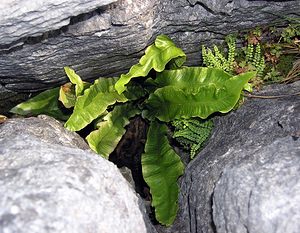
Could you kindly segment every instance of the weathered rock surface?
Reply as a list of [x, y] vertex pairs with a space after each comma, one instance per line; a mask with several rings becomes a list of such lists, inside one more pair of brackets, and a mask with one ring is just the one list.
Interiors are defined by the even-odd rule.
[[[39, 91], [67, 82], [62, 66], [71, 65], [85, 79], [91, 79], [103, 76], [111, 76], [125, 72], [136, 63], [146, 47], [151, 43], [158, 34], [167, 34], [188, 54], [188, 64], [193, 65], [200, 63], [200, 44], [218, 43], [226, 35], [231, 32], [270, 23], [279, 22], [282, 16], [300, 17], [300, 1], [278, 1], [222, 0], [218, 1], [172, 0], [167, 1], [159, 0], [120, 0], [107, 6], [101, 7], [95, 10], [98, 6], [111, 1], [84, 1], [88, 3], [78, 5], [80, 0], [73, 2], [79, 9], [73, 12], [68, 0], [60, 0], [58, 6], [61, 12], [68, 12], [61, 17], [54, 18], [58, 13], [51, 0], [44, 11], [37, 11], [31, 18], [30, 14], [22, 20], [21, 16], [32, 9], [27, 7], [22, 7], [22, 13], [0, 18], [0, 25], [4, 25], [6, 30], [13, 32], [10, 36], [8, 32], [0, 38], [0, 86], [14, 93]], [[25, 1], [23, 6], [27, 5], [38, 6], [40, 1], [34, 1]], [[45, 19], [51, 18], [43, 24], [39, 22], [38, 15]], [[57, 25], [64, 25], [72, 15], [70, 24], [57, 29]], [[5, 6], [10, 5], [9, 1], [3, 1]], [[8, 25], [7, 17], [14, 23]], [[22, 25], [21, 34], [16, 30]], [[6, 8], [3, 8], [0, 14], [4, 15]], [[87, 14], [77, 15], [83, 12], [83, 8]], [[0, 103], [2, 98], [0, 89]]]
[[97, 232], [101, 233], [122, 232], [152, 232], [150, 224], [144, 224], [150, 220], [144, 219], [144, 209], [141, 202], [127, 182], [122, 176], [115, 165], [87, 150], [73, 148], [82, 145], [77, 137], [61, 130], [62, 126], [54, 120], [44, 117], [45, 118], [13, 119], [0, 125], [0, 232], [7, 233], [25, 233], [60, 232], [72, 233], [81, 232]]
[[[300, 95], [274, 99], [248, 99], [241, 108], [225, 116], [216, 118], [214, 132], [207, 146], [200, 153], [187, 167], [181, 182], [181, 191], [179, 201], [180, 209], [176, 220], [173, 226], [169, 228], [158, 227], [159, 232], [179, 233], [193, 233], [198, 232], [209, 233], [216, 232], [220, 233], [227, 232], [252, 233], [263, 232], [298, 232], [300, 215], [300, 157]], [[268, 87], [258, 94], [265, 95], [276, 95], [297, 93], [300, 89], [300, 82], [289, 85], [276, 85]]]
[[90, 148], [85, 141], [77, 134], [69, 131], [63, 127], [63, 123], [60, 122], [51, 117], [44, 115], [39, 115], [38, 117], [24, 118], [13, 118], [9, 119], [2, 125], [0, 125], [0, 138], [14, 137], [20, 135], [30, 135], [40, 139], [42, 141], [48, 143], [57, 144], [59, 145], [87, 150]]
[[234, 156], [240, 157], [242, 152], [244, 158], [239, 160], [235, 164], [231, 164], [225, 168], [214, 190], [213, 201], [213, 219], [216, 226], [217, 232], [236, 233], [254, 233], [258, 232], [262, 233], [291, 232], [295, 233], [299, 232], [300, 225], [300, 140], [289, 136], [287, 137], [278, 139], [269, 145], [264, 147], [258, 147], [256, 150], [244, 152], [236, 151], [230, 152]]
[[118, 1], [116, 0], [74, 0], [41, 0], [37, 1], [25, 0], [2, 0], [0, 3], [0, 9], [1, 23], [0, 28], [1, 32], [0, 39], [0, 45], [6, 45], [18, 41], [23, 38], [36, 36], [40, 36], [46, 32], [58, 29], [70, 23], [70, 17], [91, 11], [103, 6]]

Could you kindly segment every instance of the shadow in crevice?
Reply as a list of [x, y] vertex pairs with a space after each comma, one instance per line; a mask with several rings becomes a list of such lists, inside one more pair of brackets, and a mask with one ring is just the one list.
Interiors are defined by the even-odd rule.
[[210, 197], [210, 204], [211, 210], [209, 214], [210, 214], [211, 222], [210, 224], [212, 229], [214, 233], [217, 233], [217, 229], [213, 219], [213, 192]]

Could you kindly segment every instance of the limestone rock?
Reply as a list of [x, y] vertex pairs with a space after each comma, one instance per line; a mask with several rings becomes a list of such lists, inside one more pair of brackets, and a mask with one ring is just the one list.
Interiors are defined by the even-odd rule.
[[[30, 232], [34, 233], [53, 232], [72, 233], [81, 232], [110, 233], [129, 232], [153, 232], [149, 220], [145, 218], [143, 203], [137, 196], [129, 184], [122, 176], [116, 166], [103, 158], [87, 150], [73, 148], [79, 144], [76, 137], [68, 135], [60, 129], [61, 125], [54, 120], [33, 118], [24, 119], [17, 119], [9, 120], [0, 125], [0, 232], [7, 233], [25, 233]], [[34, 133], [33, 126], [37, 127]], [[42, 121], [48, 121], [43, 125]], [[66, 141], [64, 145], [61, 140]], [[28, 129], [25, 128], [28, 122]]]
[[246, 233], [270, 233], [299, 232], [300, 226], [300, 139], [288, 137], [278, 139], [269, 145], [264, 147], [259, 147], [255, 150], [244, 152], [239, 150], [231, 151], [232, 156], [244, 157], [235, 163], [225, 168], [214, 190], [213, 201], [213, 219], [216, 226], [217, 232]]
[[89, 12], [101, 7], [117, 1], [115, 0], [74, 0], [41, 0], [37, 1], [27, 0], [2, 0], [0, 3], [0, 16], [1, 20], [0, 29], [1, 30], [0, 41], [0, 45], [8, 45], [21, 39], [29, 37], [40, 36], [49, 31], [57, 30], [70, 23], [70, 17]]
[[44, 115], [39, 115], [38, 117], [22, 118], [13, 118], [9, 119], [2, 125], [0, 125], [0, 138], [11, 137], [15, 135], [31, 135], [45, 142], [55, 144], [86, 150], [90, 148], [85, 141], [77, 134], [69, 131], [63, 127], [63, 123], [60, 122], [51, 117]]
[[[200, 65], [200, 44], [220, 43], [228, 33], [274, 22], [282, 22], [281, 16], [300, 17], [300, 1], [261, 1], [239, 0], [231, 1], [227, 0], [213, 1], [203, 0], [199, 1], [191, 0], [121, 0], [106, 6], [98, 7], [104, 2], [108, 3], [110, 1], [88, 1], [84, 4], [80, 4], [80, 9], [72, 12], [71, 1], [76, 5], [80, 0], [74, 1], [60, 0], [58, 6], [52, 5], [53, 0], [46, 6], [44, 11], [38, 11], [36, 15], [41, 14], [42, 19], [52, 18], [46, 23], [41, 23], [35, 18], [19, 18], [13, 22], [13, 17], [8, 18], [14, 24], [7, 27], [16, 32], [9, 36], [3, 36], [0, 43], [0, 84], [7, 90], [18, 93], [23, 92], [33, 92], [59, 85], [67, 81], [62, 66], [71, 66], [86, 80], [93, 79], [104, 76], [111, 76], [126, 72], [132, 65], [136, 63], [146, 48], [158, 34], [167, 34], [185, 51], [188, 57], [187, 65]], [[63, 25], [54, 21], [52, 15], [57, 15], [58, 9], [63, 12], [67, 11], [63, 18], [59, 17], [60, 22], [67, 22], [72, 15], [71, 23], [58, 29], [56, 25]], [[41, 1], [24, 1], [23, 6], [30, 5], [39, 5]], [[15, 29], [22, 24], [22, 30], [27, 32], [19, 35]], [[22, 14], [26, 14], [26, 10], [31, 11], [30, 7], [22, 7]], [[0, 25], [3, 25], [3, 20], [0, 16]], [[32, 27], [37, 28], [30, 35]], [[9, 6], [9, 1], [5, 1], [5, 6]], [[43, 33], [43, 36], [34, 36]], [[81, 14], [85, 9], [86, 14]]]
[[[179, 199], [179, 213], [173, 226], [169, 228], [158, 227], [158, 232], [181, 233], [203, 232], [207, 233], [220, 232], [247, 232], [251, 233], [262, 232], [297, 232], [300, 217], [299, 200], [300, 196], [299, 161], [300, 150], [299, 146], [300, 126], [300, 95], [291, 95], [284, 98], [266, 99], [248, 99], [242, 107], [226, 116], [216, 117], [214, 130], [212, 136], [207, 145], [187, 167], [181, 181], [181, 191]], [[287, 95], [299, 92], [300, 82], [289, 85], [275, 85], [267, 87], [260, 95]]]

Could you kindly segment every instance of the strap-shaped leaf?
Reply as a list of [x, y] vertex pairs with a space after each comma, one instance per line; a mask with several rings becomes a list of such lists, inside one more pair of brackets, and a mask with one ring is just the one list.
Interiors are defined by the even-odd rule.
[[[150, 118], [156, 117], [162, 121], [169, 121], [182, 118], [200, 117], [200, 118], [205, 119], [212, 113], [217, 112], [226, 113], [233, 109], [233, 108], [239, 99], [241, 92], [244, 86], [251, 78], [255, 76], [255, 72], [244, 73], [239, 75], [228, 78], [227, 74], [223, 76], [212, 76], [212, 78], [204, 78], [198, 74], [198, 79], [193, 76], [184, 75], [191, 72], [188, 70], [194, 68], [185, 68], [181, 70], [182, 74], [172, 77], [173, 72], [166, 72], [165, 78], [172, 80], [167, 84], [171, 84], [158, 89], [154, 93], [150, 95], [147, 101], [147, 109], [143, 114], [144, 116]], [[176, 70], [177, 74], [179, 74], [180, 70]], [[199, 73], [204, 71], [200, 68]], [[191, 82], [185, 81], [187, 80], [191, 80]]]
[[126, 131], [124, 127], [129, 124], [129, 119], [139, 113], [140, 111], [135, 107], [131, 104], [123, 104], [125, 105], [116, 106], [113, 111], [107, 114], [103, 119], [104, 120], [96, 125], [100, 128], [92, 132], [86, 137], [88, 143], [91, 149], [102, 156], [108, 159], [109, 156], [113, 151], [122, 137]]
[[[69, 82], [60, 87], [59, 95], [59, 99], [66, 108], [69, 108], [74, 107], [78, 96], [75, 91], [77, 86], [77, 85], [74, 84]], [[87, 89], [91, 84], [87, 82], [83, 82], [83, 90]], [[80, 96], [82, 93], [79, 94], [79, 95]]]
[[84, 85], [82, 80], [81, 80], [80, 76], [76, 74], [74, 70], [67, 66], [65, 67], [64, 68], [65, 72], [67, 75], [71, 83], [75, 84], [75, 92], [76, 96], [82, 95], [80, 94], [82, 93], [84, 89]]
[[94, 84], [84, 91], [84, 94], [78, 97], [75, 105], [73, 114], [72, 114], [67, 122], [66, 121], [65, 127], [72, 131], [76, 131], [80, 130], [86, 126], [99, 116], [105, 112], [108, 106], [112, 105], [117, 102], [126, 102], [127, 98], [122, 94], [118, 94], [114, 87], [115, 84], [118, 78], [99, 78], [101, 79], [95, 80]]
[[182, 65], [185, 61], [186, 56], [184, 52], [179, 48], [175, 45], [171, 39], [165, 35], [159, 35], [156, 39], [154, 44], [148, 47], [145, 52], [145, 55], [141, 57], [138, 64], [132, 66], [127, 74], [122, 74], [115, 86], [116, 90], [120, 93], [124, 92], [126, 89], [125, 85], [133, 78], [139, 77], [143, 77], [147, 76], [151, 69], [153, 69], [158, 72], [160, 72], [164, 70], [167, 63], [174, 59], [174, 62], [178, 67]]
[[162, 72], [157, 74], [157, 79], [156, 77], [155, 82], [159, 87], [170, 86], [176, 86], [177, 88], [189, 91], [193, 89], [193, 87], [197, 87], [200, 85], [206, 85], [212, 83], [219, 86], [223, 85], [224, 82], [232, 77], [230, 74], [220, 69], [215, 68], [201, 67], [182, 67], [181, 69], [171, 70], [166, 70]]
[[25, 102], [21, 103], [10, 110], [10, 112], [21, 115], [29, 116], [33, 116], [41, 114], [45, 114], [61, 120], [67, 120], [69, 116], [63, 113], [59, 107], [58, 96], [59, 98], [59, 87], [51, 89], [50, 89], [43, 92]]
[[61, 101], [63, 105], [67, 108], [69, 108], [74, 107], [74, 106], [76, 102], [75, 85], [69, 82], [65, 84], [60, 87], [59, 96], [59, 101]]
[[69, 78], [70, 82], [65, 84], [61, 86], [59, 94], [59, 99], [66, 108], [70, 108], [75, 106], [76, 101], [77, 97], [81, 95], [85, 89], [86, 89], [92, 84], [85, 82], [83, 82], [80, 77], [80, 76], [76, 74], [74, 70], [69, 67], [64, 67], [65, 72]]
[[[151, 81], [158, 87], [162, 87], [170, 85], [183, 89], [186, 91], [191, 91], [195, 85], [200, 82], [202, 86], [202, 84], [217, 83], [221, 85], [227, 77], [228, 79], [232, 77], [232, 75], [220, 69], [215, 68], [203, 67], [182, 67], [181, 69], [173, 70], [166, 70], [160, 73], [157, 73], [157, 79]], [[247, 82], [244, 86], [243, 89], [250, 92], [252, 91], [251, 85]]]
[[171, 225], [175, 219], [178, 208], [177, 200], [178, 198], [179, 188], [177, 182], [178, 177], [183, 174], [184, 166], [179, 157], [169, 144], [166, 134], [167, 134], [167, 129], [166, 125], [153, 121], [150, 126], [147, 137], [147, 141], [145, 147], [145, 152], [142, 156], [142, 168], [143, 176], [148, 185], [149, 185], [152, 196], [152, 206], [155, 207], [155, 211], [156, 219], [161, 223], [165, 225]]

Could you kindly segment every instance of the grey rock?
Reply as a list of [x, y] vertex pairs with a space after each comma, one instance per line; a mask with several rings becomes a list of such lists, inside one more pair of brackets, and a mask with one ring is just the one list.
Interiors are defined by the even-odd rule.
[[[61, 84], [67, 81], [66, 77], [63, 70], [63, 66], [70, 65], [85, 79], [96, 78], [101, 76], [112, 75], [118, 72], [127, 70], [132, 64], [136, 62], [147, 46], [148, 42], [152, 35], [150, 31], [151, 20], [153, 20], [153, 15], [147, 12], [148, 10], [152, 11], [155, 4], [150, 1], [121, 1], [116, 5], [101, 8], [100, 11], [90, 12], [83, 16], [76, 18], [77, 23], [68, 26], [40, 38], [32, 38], [29, 42], [27, 39], [21, 47], [17, 45], [12, 49], [0, 51], [0, 62], [1, 66], [0, 70], [4, 69], [0, 77], [0, 84], [11, 91], [28, 92], [40, 90]], [[14, 63], [15, 67], [18, 71], [16, 75], [10, 68], [12, 64], [4, 61], [7, 59], [18, 59]], [[128, 37], [131, 38], [131, 43], [124, 43], [124, 39]], [[52, 75], [43, 75], [50, 71]], [[137, 34], [139, 38], [132, 36]], [[30, 53], [24, 56], [26, 52]], [[35, 62], [38, 61], [39, 65]]]
[[104, 6], [117, 1], [115, 0], [72, 0], [34, 0], [36, 1], [28, 0], [2, 0], [0, 3], [0, 31], [1, 29], [0, 42], [1, 45], [8, 45], [23, 38], [29, 37], [40, 36], [48, 31], [56, 30], [70, 23], [70, 17], [95, 10], [101, 6]]
[[[266, 88], [258, 95], [290, 95], [284, 98], [268, 99], [248, 99], [242, 107], [226, 116], [215, 117], [215, 126], [212, 136], [207, 145], [187, 167], [180, 183], [181, 191], [179, 197], [179, 212], [173, 225], [169, 228], [157, 227], [159, 232], [177, 233], [188, 233], [201, 232], [205, 233], [222, 232], [245, 232], [245, 228], [252, 232], [293, 232], [299, 225], [300, 210], [299, 205], [299, 178], [300, 172], [299, 168], [300, 104], [300, 95], [292, 95], [300, 91], [300, 82], [289, 85], [274, 85]], [[215, 208], [213, 213], [213, 203]], [[280, 221], [282, 225], [277, 225]], [[234, 223], [236, 228], [233, 230]], [[273, 202], [274, 206], [270, 206]]]
[[17, 136], [18, 137], [1, 140], [1, 191], [1, 200], [0, 223], [3, 232], [102, 232], [146, 232], [145, 224], [138, 205], [138, 199], [128, 184], [120, 174], [115, 166], [93, 154], [76, 149], [43, 143], [39, 140], [35, 140], [31, 137]]
[[135, 189], [135, 185], [134, 180], [132, 176], [132, 173], [130, 169], [124, 166], [124, 167], [119, 168], [119, 170], [123, 176], [128, 182], [132, 187], [134, 189]]
[[7, 120], [4, 124], [0, 125], [0, 138], [10, 137], [18, 135], [31, 135], [47, 143], [51, 143], [86, 150], [90, 148], [85, 141], [77, 134], [69, 131], [63, 127], [63, 123], [60, 122], [51, 117], [44, 115], [39, 115], [38, 117], [22, 118], [12, 118]]
[[[300, 17], [300, 1], [261, 1], [237, 0], [233, 1], [225, 0], [218, 1], [172, 0], [168, 1], [156, 0], [121, 0], [93, 11], [101, 2], [93, 7], [81, 6], [89, 9], [86, 13], [78, 16], [78, 12], [73, 14], [74, 18], [71, 23], [57, 30], [53, 30], [58, 25], [50, 20], [48, 26], [38, 26], [38, 33], [45, 31], [42, 36], [21, 37], [10, 44], [11, 39], [0, 43], [0, 83], [5, 89], [16, 92], [33, 92], [50, 88], [66, 82], [67, 80], [63, 70], [63, 66], [71, 66], [86, 80], [91, 80], [100, 77], [117, 75], [127, 72], [130, 67], [137, 62], [147, 46], [151, 43], [158, 34], [167, 34], [174, 40], [177, 45], [184, 49], [188, 57], [187, 65], [199, 65], [201, 61], [200, 50], [200, 44], [220, 43], [228, 33], [274, 22], [283, 23], [283, 16]], [[36, 21], [31, 19], [30, 23], [17, 23], [23, 26], [24, 30], [31, 25], [35, 25]], [[51, 15], [54, 8], [49, 8], [47, 12]], [[66, 18], [70, 17], [69, 13]]]
[[[122, 176], [115, 165], [95, 154], [89, 151], [75, 148], [78, 144], [73, 137], [60, 130], [61, 124], [44, 117], [40, 119], [30, 118], [25, 120], [21, 119], [13, 119], [2, 124], [0, 130], [0, 233], [55, 232], [69, 233], [84, 232], [115, 233], [126, 232], [155, 232], [146, 216], [143, 204], [126, 180]], [[61, 140], [65, 140], [66, 144], [62, 145]], [[50, 121], [42, 125], [41, 121]], [[15, 124], [16, 133], [12, 132], [14, 128]], [[35, 124], [36, 132], [32, 131]], [[27, 122], [29, 129], [25, 129]], [[47, 133], [50, 129], [53, 133]]]
[[217, 232], [248, 233], [254, 233], [258, 232], [263, 233], [288, 232], [295, 233], [299, 232], [300, 225], [300, 141], [289, 136], [278, 139], [269, 145], [264, 147], [259, 147], [255, 150], [245, 152], [236, 150], [230, 152], [233, 156], [244, 157], [234, 164], [231, 164], [224, 169], [221, 177], [217, 183], [214, 191], [213, 200], [213, 219], [216, 226]]

